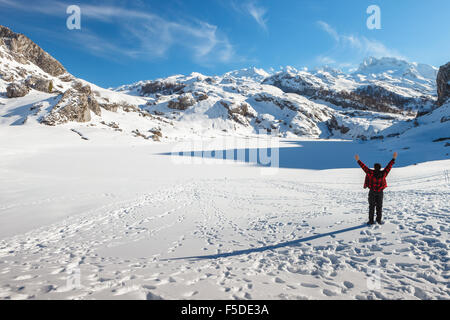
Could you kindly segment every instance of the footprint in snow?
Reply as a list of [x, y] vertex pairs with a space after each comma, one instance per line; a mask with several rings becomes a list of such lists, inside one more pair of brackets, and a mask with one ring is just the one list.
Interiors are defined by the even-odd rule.
[[274, 280], [275, 284], [276, 283], [282, 284], [286, 282], [285, 281], [278, 277], [277, 276]]
[[307, 283], [301, 283], [301, 286], [308, 288], [318, 288], [319, 286], [315, 284]]
[[328, 289], [325, 289], [321, 292], [325, 295], [330, 297], [332, 296], [336, 296], [337, 294], [337, 293]]
[[354, 284], [352, 282], [348, 281], [344, 281], [344, 283], [343, 283], [346, 288], [349, 289], [354, 288]]

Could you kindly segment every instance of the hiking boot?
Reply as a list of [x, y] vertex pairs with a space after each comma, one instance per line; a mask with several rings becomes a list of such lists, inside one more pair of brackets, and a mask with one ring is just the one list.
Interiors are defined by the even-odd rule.
[[373, 225], [376, 223], [373, 221], [369, 221], [368, 220], [367, 225]]

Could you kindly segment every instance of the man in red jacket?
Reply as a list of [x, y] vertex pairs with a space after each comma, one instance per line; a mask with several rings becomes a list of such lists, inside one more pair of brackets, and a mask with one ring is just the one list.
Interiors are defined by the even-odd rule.
[[369, 220], [368, 224], [373, 226], [374, 222], [374, 212], [376, 207], [376, 222], [383, 225], [382, 218], [383, 190], [387, 187], [386, 178], [390, 171], [397, 157], [397, 152], [394, 152], [393, 158], [385, 168], [384, 170], [381, 170], [381, 166], [379, 163], [375, 163], [374, 170], [369, 169], [364, 163], [360, 160], [358, 155], [355, 155], [355, 158], [360, 166], [366, 174], [364, 188], [368, 188], [370, 189], [368, 198], [369, 202]]

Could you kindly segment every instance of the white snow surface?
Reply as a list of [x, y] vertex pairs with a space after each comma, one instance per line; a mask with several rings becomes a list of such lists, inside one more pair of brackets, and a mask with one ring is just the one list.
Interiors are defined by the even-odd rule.
[[[270, 168], [240, 161], [211, 159], [212, 153], [199, 155], [199, 150], [250, 149], [267, 145], [263, 140], [225, 137], [185, 143], [157, 143], [87, 127], [77, 128], [77, 134], [65, 126], [51, 127], [31, 125], [0, 127], [0, 254], [0, 298], [5, 299], [449, 299], [449, 245], [450, 219], [449, 182], [450, 159], [426, 162], [428, 155], [443, 151], [439, 143], [418, 145], [423, 153], [412, 150], [399, 151], [399, 159], [388, 177], [388, 188], [385, 192], [384, 213], [385, 225], [367, 227], [367, 191], [362, 189], [364, 174], [354, 161], [353, 154], [357, 152], [370, 167], [373, 162], [388, 162], [393, 151], [388, 143], [361, 143], [343, 140], [283, 139], [279, 142], [279, 168]], [[194, 156], [171, 154], [175, 151], [198, 151]], [[277, 147], [277, 141], [272, 139], [270, 145]], [[81, 134], [90, 140], [80, 139]]]

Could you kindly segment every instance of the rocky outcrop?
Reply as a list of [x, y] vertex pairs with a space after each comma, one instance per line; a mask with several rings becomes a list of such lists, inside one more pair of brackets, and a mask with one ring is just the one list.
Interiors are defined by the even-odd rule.
[[202, 92], [194, 92], [194, 96], [197, 102], [203, 101], [208, 99], [209, 97], [206, 93]]
[[342, 134], [345, 134], [349, 132], [350, 130], [351, 129], [343, 125], [339, 125], [339, 124], [335, 116], [332, 116], [326, 123], [327, 126], [330, 132], [337, 131], [338, 131]]
[[36, 65], [47, 73], [53, 76], [58, 76], [66, 73], [65, 68], [55, 59], [27, 37], [25, 35], [16, 33], [12, 31], [8, 28], [0, 25], [0, 44], [5, 45], [11, 55], [17, 62], [25, 64], [29, 61]]
[[411, 106], [418, 105], [425, 105], [435, 102], [430, 98], [425, 96], [417, 98], [406, 97], [378, 85], [373, 84], [360, 86], [352, 90], [343, 90], [339, 91], [329, 89], [314, 76], [302, 74], [280, 73], [264, 80], [262, 84], [269, 84], [277, 87], [286, 93], [295, 93], [309, 98], [315, 100], [322, 100], [344, 108], [399, 114], [404, 111], [408, 111]]
[[99, 104], [100, 107], [106, 110], [113, 112], [117, 112], [119, 108], [121, 105], [117, 103], [112, 103], [106, 104], [106, 103], [104, 104]]
[[0, 71], [0, 76], [2, 79], [3, 80], [7, 82], [11, 82], [15, 79], [13, 74], [9, 72], [4, 71]]
[[240, 104], [241, 105], [231, 107], [229, 110], [229, 113], [234, 114], [239, 114], [246, 117], [255, 118], [257, 115], [256, 111], [248, 104], [249, 103], [244, 102]]
[[175, 93], [180, 93], [180, 91], [186, 86], [183, 84], [170, 82], [158, 81], [152, 81], [140, 87], [140, 94], [144, 96], [151, 94], [156, 94], [156, 93], [165, 95], [169, 95]]
[[196, 102], [191, 93], [187, 93], [180, 95], [177, 100], [173, 100], [169, 101], [168, 106], [168, 108], [178, 110], [185, 110], [194, 105]]
[[72, 85], [73, 88], [77, 91], [81, 93], [88, 94], [86, 95], [90, 95], [92, 94], [92, 90], [90, 86], [88, 85], [82, 85], [84, 84], [80, 81], [75, 81]]
[[294, 111], [298, 111], [298, 109], [291, 101], [284, 99], [277, 98], [270, 95], [262, 94], [257, 94], [254, 98], [256, 102], [262, 102], [262, 101], [271, 103], [277, 106], [282, 110], [285, 108], [287, 108], [290, 110]]
[[228, 111], [228, 117], [236, 122], [246, 126], [249, 125], [249, 119], [257, 117], [257, 113], [247, 102], [243, 102], [239, 104], [232, 103], [228, 103], [224, 101], [220, 101], [220, 104], [225, 107]]
[[9, 84], [6, 90], [6, 96], [9, 98], [14, 98], [23, 97], [28, 94], [28, 93], [30, 90], [26, 85], [17, 83], [13, 83]]
[[25, 82], [26, 86], [42, 92], [47, 92], [47, 93], [51, 92], [52, 86], [53, 88], [52, 81], [47, 79], [41, 78], [34, 76], [30, 76]]
[[295, 75], [288, 73], [280, 73], [266, 79], [261, 83], [272, 85], [279, 88], [283, 91], [287, 93], [296, 93], [300, 95], [310, 96], [314, 95], [317, 90], [321, 88], [320, 84], [316, 83], [310, 79], [301, 75]]
[[87, 94], [78, 92], [72, 89], [68, 89], [62, 96], [60, 100], [53, 108], [50, 113], [43, 118], [41, 122], [47, 125], [55, 125], [65, 123], [70, 121], [83, 122], [87, 122], [91, 120], [91, 115], [90, 111], [100, 114], [100, 109], [96, 100]]
[[444, 104], [450, 97], [450, 62], [445, 65], [440, 67], [437, 77], [437, 81], [436, 79], [437, 84], [438, 102], [438, 106], [440, 106]]

